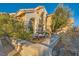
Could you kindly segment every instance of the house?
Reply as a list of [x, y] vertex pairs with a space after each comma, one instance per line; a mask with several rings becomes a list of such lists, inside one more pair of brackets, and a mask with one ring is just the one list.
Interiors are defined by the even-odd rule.
[[39, 7], [28, 9], [21, 9], [16, 13], [16, 17], [18, 21], [20, 21], [24, 22], [24, 26], [27, 31], [31, 30], [30, 29], [29, 27], [33, 27], [34, 34], [35, 33], [41, 31], [46, 31], [46, 18], [47, 12], [43, 6], [39, 6]]
[[[34, 33], [47, 32], [50, 34], [52, 33], [52, 31], [53, 27], [51, 30], [51, 26], [55, 26], [51, 24], [53, 23], [51, 22], [55, 23], [53, 22], [54, 18], [54, 14], [49, 14], [49, 16], [44, 6], [39, 6], [35, 8], [23, 9], [18, 10], [16, 13], [11, 13], [8, 15], [13, 16], [17, 19], [16, 20], [24, 23], [24, 27], [27, 32], [29, 32], [31, 29]], [[67, 26], [66, 26], [61, 29], [65, 29], [66, 31], [70, 26], [71, 28], [74, 22], [74, 20], [70, 18], [67, 20]], [[63, 31], [64, 31], [65, 30], [63, 30]]]

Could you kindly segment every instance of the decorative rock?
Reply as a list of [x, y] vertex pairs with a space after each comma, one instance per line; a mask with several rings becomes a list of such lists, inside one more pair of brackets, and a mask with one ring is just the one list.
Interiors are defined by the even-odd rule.
[[22, 46], [22, 51], [21, 49], [20, 55], [25, 56], [37, 56], [46, 55], [46, 53], [48, 49], [48, 48], [40, 44], [32, 44], [28, 46], [23, 45], [25, 46]]

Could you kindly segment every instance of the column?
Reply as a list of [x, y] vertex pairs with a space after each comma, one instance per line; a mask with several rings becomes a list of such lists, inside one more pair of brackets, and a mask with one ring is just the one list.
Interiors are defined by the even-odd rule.
[[44, 11], [43, 18], [43, 31], [46, 31], [46, 13]]

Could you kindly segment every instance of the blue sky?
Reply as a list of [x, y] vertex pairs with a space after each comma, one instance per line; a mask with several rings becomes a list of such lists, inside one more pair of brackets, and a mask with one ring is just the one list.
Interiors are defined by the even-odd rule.
[[[16, 12], [20, 9], [27, 8], [34, 8], [38, 6], [44, 6], [46, 9], [48, 13], [49, 14], [53, 13], [58, 4], [59, 3], [0, 3], [0, 12], [9, 12], [7, 13], [12, 12]], [[64, 5], [70, 8], [73, 14], [74, 22], [75, 20], [74, 26], [79, 26], [79, 4], [77, 3], [68, 3], [64, 4]]]

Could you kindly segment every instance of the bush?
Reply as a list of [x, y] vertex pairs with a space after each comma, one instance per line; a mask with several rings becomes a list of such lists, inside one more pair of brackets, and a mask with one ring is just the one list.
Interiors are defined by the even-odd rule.
[[5, 15], [0, 15], [0, 36], [2, 36], [6, 33], [8, 35], [10, 36], [8, 37], [15, 37], [15, 39], [21, 39], [26, 40], [24, 39], [29, 40], [32, 38], [32, 32], [33, 34], [32, 28], [29, 32], [25, 31], [23, 30], [25, 30], [24, 25], [24, 23], [22, 22], [18, 22], [20, 21], [14, 20], [16, 19], [11, 17], [7, 14]]

